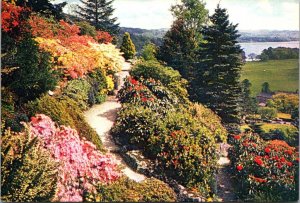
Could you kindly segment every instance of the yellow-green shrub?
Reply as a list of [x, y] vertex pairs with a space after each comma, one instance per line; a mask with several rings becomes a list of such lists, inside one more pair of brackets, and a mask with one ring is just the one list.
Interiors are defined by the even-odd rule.
[[102, 149], [102, 143], [99, 137], [95, 131], [89, 125], [85, 120], [82, 110], [80, 109], [75, 101], [66, 96], [57, 97], [53, 97], [48, 95], [44, 95], [44, 96], [38, 99], [33, 102], [31, 102], [26, 105], [27, 113], [30, 117], [36, 114], [44, 114], [50, 117], [54, 121], [61, 125], [71, 126], [69, 127], [76, 129], [80, 137], [84, 137], [88, 140], [92, 142], [96, 145], [98, 149]]
[[161, 181], [157, 179], [153, 178], [146, 179], [139, 183], [129, 179], [126, 177], [122, 177], [117, 181], [112, 184], [108, 185], [99, 185], [97, 188], [97, 195], [92, 195], [86, 194], [86, 201], [101, 202], [158, 202], [172, 202], [176, 201], [176, 195], [172, 189], [168, 185]]
[[51, 154], [42, 147], [37, 139], [31, 137], [28, 131], [21, 133], [14, 133], [10, 131], [6, 131], [1, 139], [1, 198], [3, 201], [14, 202], [35, 202], [50, 201], [53, 197], [56, 191], [57, 179], [57, 164], [51, 156]]

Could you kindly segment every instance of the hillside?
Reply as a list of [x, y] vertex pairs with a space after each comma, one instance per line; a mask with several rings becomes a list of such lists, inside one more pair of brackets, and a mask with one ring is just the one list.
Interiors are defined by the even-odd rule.
[[299, 64], [297, 59], [290, 59], [286, 60], [271, 60], [267, 62], [247, 62], [244, 66], [242, 70], [241, 80], [249, 79], [252, 84], [251, 92], [253, 96], [258, 94], [261, 90], [261, 85], [265, 82], [269, 82], [271, 91], [276, 91], [280, 90], [285, 91], [296, 91], [299, 87], [298, 88], [299, 80], [299, 67], [298, 69]]
[[[294, 41], [298, 41], [299, 35], [299, 31], [294, 31], [284, 30], [280, 31], [264, 30], [248, 31], [244, 30], [246, 31], [240, 31], [239, 43], [240, 42], [273, 42]], [[165, 34], [165, 33], [169, 30], [164, 28], [160, 29], [153, 29], [153, 30], [137, 28], [121, 27], [119, 40], [120, 42], [122, 37], [125, 32], [129, 32], [133, 41], [136, 46], [137, 52], [140, 52], [144, 44], [151, 42], [157, 45], [159, 45], [162, 43], [162, 39]]]

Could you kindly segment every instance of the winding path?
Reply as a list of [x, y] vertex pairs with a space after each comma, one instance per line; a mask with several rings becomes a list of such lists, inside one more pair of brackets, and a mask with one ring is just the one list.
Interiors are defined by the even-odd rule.
[[[118, 146], [116, 146], [109, 132], [113, 125], [117, 117], [117, 113], [121, 107], [121, 104], [117, 100], [115, 96], [110, 96], [105, 103], [99, 105], [95, 105], [90, 109], [84, 113], [86, 120], [92, 128], [94, 128], [101, 139], [104, 147], [108, 152], [110, 154], [116, 159], [118, 164], [122, 166], [122, 171], [128, 178], [136, 181], [137, 182], [143, 181], [146, 177], [144, 175], [134, 172], [123, 160], [120, 155], [115, 152], [118, 151]], [[124, 83], [123, 79], [129, 74], [130, 64], [125, 62], [122, 69], [120, 73], [121, 82], [120, 86], [122, 86]]]

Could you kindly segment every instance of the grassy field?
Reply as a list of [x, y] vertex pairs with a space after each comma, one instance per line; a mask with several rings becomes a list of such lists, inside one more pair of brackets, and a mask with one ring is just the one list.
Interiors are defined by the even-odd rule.
[[277, 129], [282, 130], [282, 131], [287, 133], [292, 132], [297, 132], [297, 128], [294, 126], [286, 124], [276, 124], [264, 123], [261, 127], [263, 131], [267, 133], [268, 132], [271, 130], [273, 130]]
[[279, 91], [277, 90], [286, 91], [294, 91], [299, 88], [299, 66], [298, 59], [289, 59], [287, 60], [272, 60], [265, 62], [247, 62], [243, 68], [241, 78], [242, 80], [247, 79], [253, 84], [251, 90], [253, 96], [258, 95], [261, 90], [263, 82], [269, 82], [271, 91]]

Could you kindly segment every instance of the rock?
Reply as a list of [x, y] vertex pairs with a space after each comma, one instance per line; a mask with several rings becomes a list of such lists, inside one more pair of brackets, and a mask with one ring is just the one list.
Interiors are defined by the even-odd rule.
[[124, 155], [124, 159], [127, 164], [132, 168], [138, 172], [145, 174], [148, 174], [151, 169], [151, 161], [145, 158], [142, 154], [141, 150], [130, 150], [132, 151], [127, 151]]

